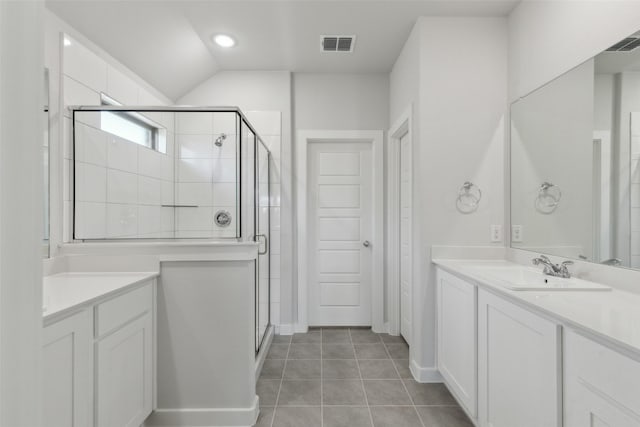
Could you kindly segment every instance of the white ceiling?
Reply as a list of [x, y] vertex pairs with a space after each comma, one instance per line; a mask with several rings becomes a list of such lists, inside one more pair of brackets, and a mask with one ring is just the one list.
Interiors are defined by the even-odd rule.
[[[505, 16], [520, 0], [426, 0], [418, 1], [396, 0], [377, 1], [361, 0], [258, 0], [160, 1], [138, 0], [47, 0], [47, 7], [169, 97], [175, 100], [220, 70], [289, 70], [295, 72], [389, 72], [416, 21], [418, 16]], [[320, 52], [320, 38], [322, 34], [355, 34], [357, 38], [354, 54], [329, 54]], [[226, 50], [213, 45], [211, 36], [218, 33], [231, 34], [238, 42], [236, 47]]]

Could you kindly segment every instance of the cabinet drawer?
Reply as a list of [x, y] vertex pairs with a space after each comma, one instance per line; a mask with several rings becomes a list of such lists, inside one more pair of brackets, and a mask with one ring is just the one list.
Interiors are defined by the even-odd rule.
[[120, 327], [135, 318], [147, 312], [151, 312], [153, 300], [153, 282], [149, 282], [149, 284], [137, 289], [109, 300], [97, 306], [95, 317], [96, 321], [95, 326], [95, 336], [98, 338]]

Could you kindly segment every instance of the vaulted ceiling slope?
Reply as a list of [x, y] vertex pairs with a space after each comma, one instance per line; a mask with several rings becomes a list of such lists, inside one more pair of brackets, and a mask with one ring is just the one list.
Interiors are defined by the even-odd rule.
[[[175, 100], [220, 70], [286, 70], [297, 72], [389, 72], [418, 16], [505, 16], [519, 0], [426, 0], [418, 1], [396, 0], [377, 1], [361, 0], [352, 1], [338, 0], [255, 0], [165, 1], [141, 0], [47, 0], [47, 7], [169, 97]], [[329, 54], [320, 52], [320, 35], [343, 34], [358, 36], [353, 54]], [[231, 34], [237, 41], [237, 47], [225, 50], [212, 43], [211, 36], [219, 33]]]

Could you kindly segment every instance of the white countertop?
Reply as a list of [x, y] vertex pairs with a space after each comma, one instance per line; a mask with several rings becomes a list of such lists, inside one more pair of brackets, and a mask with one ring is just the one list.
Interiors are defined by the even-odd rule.
[[145, 282], [158, 276], [159, 272], [128, 272], [124, 273], [116, 272], [85, 272], [81, 273], [64, 273], [43, 277], [43, 316], [45, 323], [55, 318], [62, 317], [71, 311], [93, 304], [100, 300], [108, 298], [129, 288]]
[[640, 357], [640, 295], [627, 292], [613, 288], [611, 291], [604, 292], [590, 291], [574, 291], [570, 292], [552, 291], [516, 291], [508, 289], [497, 282], [492, 281], [484, 276], [487, 266], [523, 266], [504, 260], [464, 260], [434, 259], [433, 263], [452, 273], [466, 277], [474, 282], [480, 287], [534, 310], [556, 320], [557, 322], [584, 332], [592, 337], [625, 351], [630, 351]]

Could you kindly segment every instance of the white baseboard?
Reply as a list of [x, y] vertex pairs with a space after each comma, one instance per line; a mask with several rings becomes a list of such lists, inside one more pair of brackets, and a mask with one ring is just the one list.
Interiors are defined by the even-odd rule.
[[267, 329], [265, 338], [261, 348], [259, 352], [256, 357], [255, 368], [255, 378], [256, 384], [262, 370], [263, 365], [267, 355], [273, 339], [275, 327], [271, 326]]
[[277, 333], [281, 335], [292, 335], [295, 333], [304, 333], [308, 332], [308, 327], [297, 323], [293, 324], [283, 324], [279, 325], [279, 329]]
[[388, 322], [384, 322], [382, 325], [382, 329], [380, 330], [376, 330], [372, 327], [373, 332], [389, 334], [389, 324]]
[[281, 325], [276, 325], [275, 332], [279, 335], [293, 335], [295, 331], [295, 325], [291, 324], [279, 324]]
[[417, 382], [424, 383], [440, 383], [444, 382], [442, 377], [440, 373], [437, 368], [433, 367], [422, 367], [417, 364], [415, 360], [411, 360], [410, 366], [410, 370], [414, 378]]
[[257, 419], [259, 412], [259, 401], [256, 395], [252, 406], [247, 408], [209, 408], [187, 409], [157, 409], [146, 419], [143, 425], [145, 427], [215, 427], [246, 427], [253, 426]]

